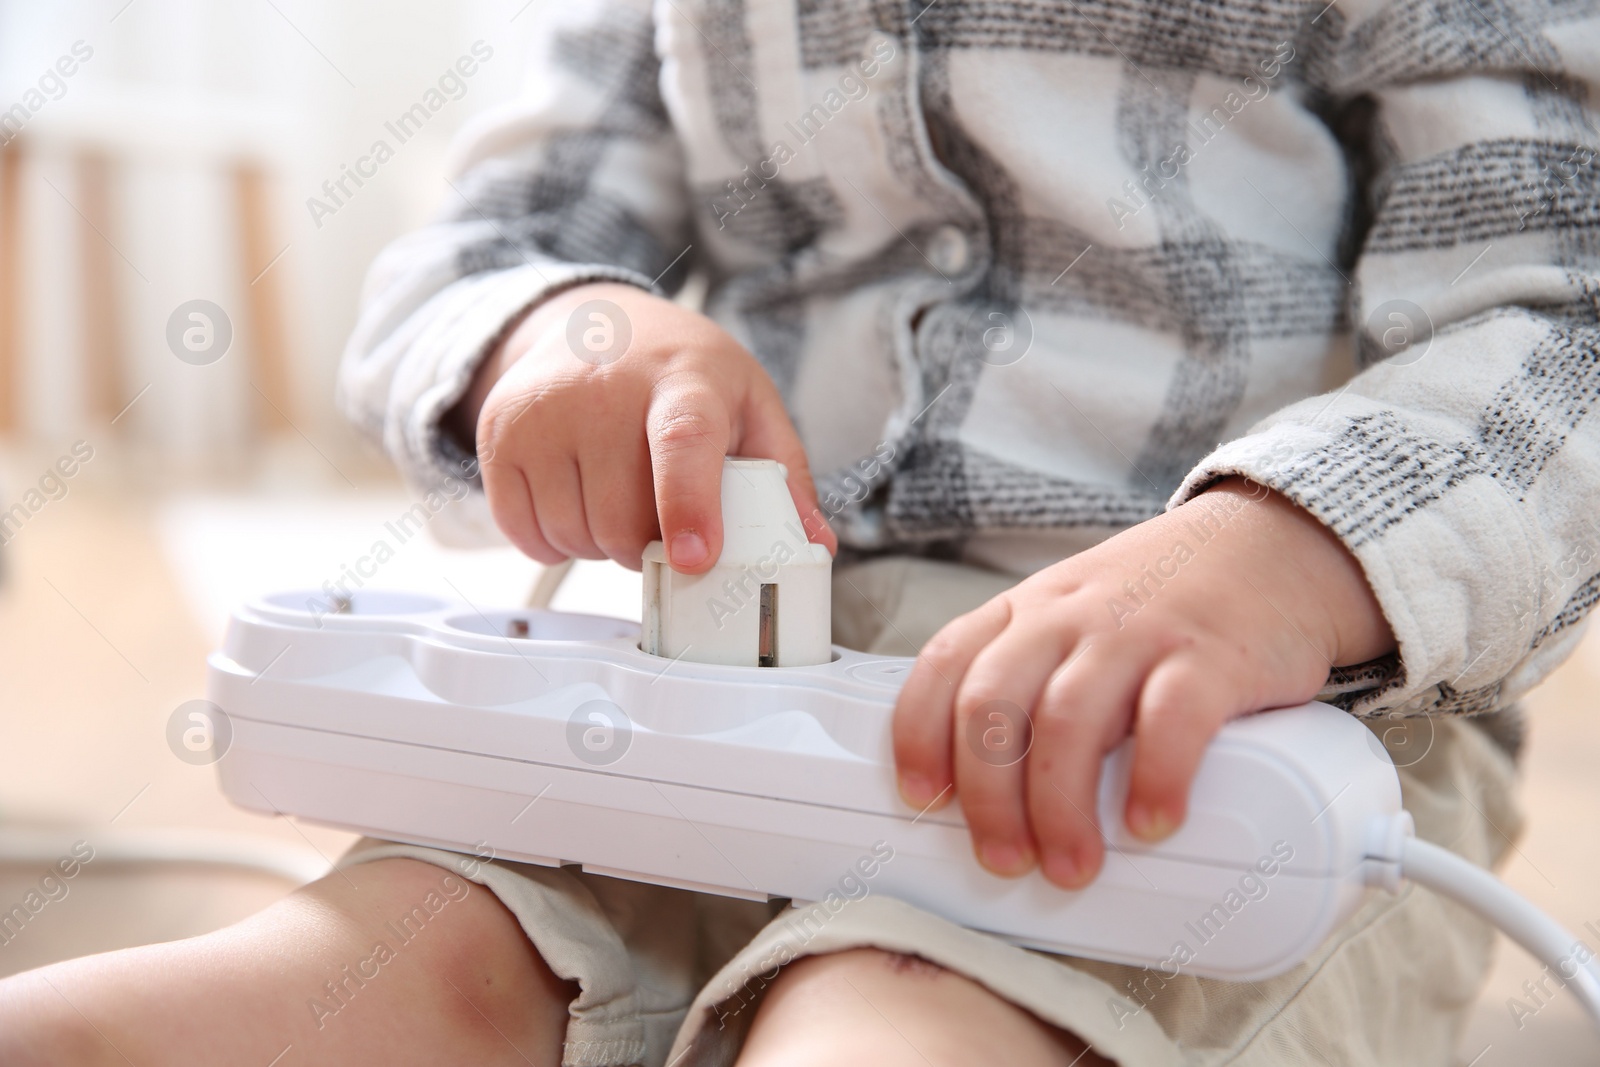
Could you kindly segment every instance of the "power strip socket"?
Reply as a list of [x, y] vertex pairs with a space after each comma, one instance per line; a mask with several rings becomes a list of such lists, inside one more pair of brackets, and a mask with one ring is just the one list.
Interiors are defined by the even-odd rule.
[[285, 593], [238, 610], [209, 666], [209, 698], [230, 717], [232, 742], [218, 765], [223, 789], [235, 803], [390, 839], [740, 897], [808, 902], [879, 892], [1025, 946], [1163, 970], [1239, 980], [1268, 977], [1295, 965], [1355, 910], [1370, 879], [1368, 835], [1403, 818], [1397, 772], [1373, 734], [1345, 713], [1318, 703], [1244, 718], [1224, 727], [1199, 767], [1186, 824], [1168, 840], [1151, 846], [1126, 835], [1121, 823], [1130, 751], [1126, 745], [1107, 757], [1098, 805], [1109, 853], [1101, 876], [1083, 891], [1061, 891], [1036, 873], [1013, 881], [993, 876], [976, 864], [958, 806], [922, 813], [905, 806], [895, 788], [890, 739], [892, 704], [913, 662], [833, 648], [831, 659], [806, 667], [731, 666], [661, 658], [641, 651], [639, 626], [614, 619], [532, 610], [484, 612], [423, 596], [363, 590], [330, 614], [319, 593]]

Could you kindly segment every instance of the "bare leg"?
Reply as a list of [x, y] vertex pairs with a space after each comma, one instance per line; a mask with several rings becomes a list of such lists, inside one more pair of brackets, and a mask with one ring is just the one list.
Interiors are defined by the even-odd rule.
[[1009, 1067], [1097, 1067], [1109, 1064], [1073, 1036], [1048, 1025], [967, 978], [916, 958], [866, 948], [805, 958], [787, 966], [766, 992], [738, 1061], [739, 1067], [815, 1067], [857, 1064], [878, 1067], [963, 1067], [976, 1064], [1005, 1064]]
[[568, 1004], [577, 991], [550, 972], [512, 916], [489, 891], [444, 869], [409, 859], [390, 859], [338, 871], [235, 926], [201, 937], [67, 961], [0, 981], [0, 1063], [22, 1067], [68, 1063], [174, 1067], [220, 1063], [288, 1067], [311, 1064], [560, 1064]]

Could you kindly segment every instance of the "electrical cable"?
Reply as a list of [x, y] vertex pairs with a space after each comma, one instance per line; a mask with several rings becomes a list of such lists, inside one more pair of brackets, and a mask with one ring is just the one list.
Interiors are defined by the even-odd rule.
[[1400, 842], [1399, 875], [1469, 908], [1500, 929], [1551, 970], [1572, 992], [1600, 1027], [1600, 968], [1591, 949], [1543, 912], [1488, 871], [1446, 849], [1410, 835]]

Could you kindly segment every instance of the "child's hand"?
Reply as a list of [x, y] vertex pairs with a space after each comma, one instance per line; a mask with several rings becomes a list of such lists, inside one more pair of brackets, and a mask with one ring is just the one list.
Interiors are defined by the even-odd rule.
[[1124, 821], [1136, 836], [1153, 842], [1170, 834], [1185, 817], [1189, 788], [1204, 749], [1223, 723], [1247, 712], [1305, 702], [1323, 687], [1330, 665], [1359, 663], [1393, 650], [1395, 640], [1358, 563], [1322, 524], [1281, 496], [1239, 479], [1230, 479], [1197, 498], [1033, 576], [941, 630], [924, 648], [897, 703], [893, 741], [902, 794], [917, 809], [959, 795], [980, 863], [1000, 875], [1021, 875], [1038, 862], [1051, 881], [1073, 889], [1091, 882], [1103, 860], [1103, 841], [1096, 819], [1097, 786], [1104, 755], [1131, 731], [1136, 743]]
[[[537, 307], [484, 363], [466, 397], [449, 418], [458, 436], [477, 442], [486, 493], [496, 523], [517, 547], [540, 562], [554, 563], [569, 557], [610, 558], [638, 570], [645, 545], [660, 536], [675, 570], [700, 573], [714, 565], [722, 545], [720, 481], [725, 454], [775, 459], [787, 465], [790, 490], [802, 515], [821, 515], [803, 449], [771, 379], [748, 352], [710, 319], [626, 284], [591, 284], [564, 291]], [[812, 540], [835, 550], [837, 541], [824, 522], [807, 521]]]

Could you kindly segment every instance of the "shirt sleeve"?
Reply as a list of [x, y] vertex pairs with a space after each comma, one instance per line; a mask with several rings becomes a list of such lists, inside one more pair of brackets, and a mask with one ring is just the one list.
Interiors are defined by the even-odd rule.
[[[427, 491], [477, 473], [469, 455], [440, 431], [440, 419], [463, 396], [479, 363], [525, 312], [547, 296], [580, 283], [609, 279], [670, 292], [686, 274], [689, 220], [682, 155], [663, 106], [649, 0], [576, 0], [544, 8], [527, 62], [533, 75], [519, 99], [471, 124], [455, 145], [440, 221], [391, 243], [376, 259], [365, 282], [359, 320], [342, 358], [338, 381], [339, 405], [361, 430], [381, 443], [414, 489]], [[480, 491], [473, 493], [436, 526], [446, 541], [479, 542], [498, 539]]]
[[1600, 397], [1600, 185], [1594, 97], [1600, 25], [1590, 6], [1529, 2], [1492, 5], [1395, 3], [1348, 22], [1330, 5], [1327, 44], [1315, 77], [1335, 112], [1353, 124], [1365, 232], [1353, 267], [1350, 314], [1358, 372], [1342, 389], [1282, 409], [1200, 461], [1171, 499], [1174, 506], [1226, 475], [1242, 475], [1286, 495], [1329, 527], [1359, 560], [1399, 642], [1396, 661], [1334, 672], [1329, 689], [1357, 714], [1475, 713], [1507, 706], [1570, 653], [1600, 592], [1596, 503], [1600, 503], [1600, 425], [1592, 411]]

